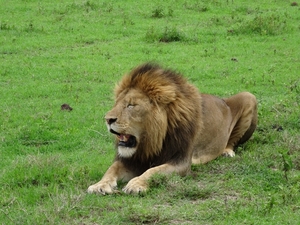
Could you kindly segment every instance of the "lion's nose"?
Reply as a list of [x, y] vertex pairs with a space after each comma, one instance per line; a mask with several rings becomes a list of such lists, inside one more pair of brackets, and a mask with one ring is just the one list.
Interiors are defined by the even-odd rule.
[[117, 121], [117, 118], [106, 118], [106, 120], [107, 124], [111, 125], [113, 123]]

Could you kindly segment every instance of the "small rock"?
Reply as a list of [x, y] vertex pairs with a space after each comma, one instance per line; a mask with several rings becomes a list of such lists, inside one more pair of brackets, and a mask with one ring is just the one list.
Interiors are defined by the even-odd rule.
[[74, 109], [71, 107], [67, 104], [62, 104], [61, 106], [61, 110], [71, 111]]
[[291, 6], [298, 6], [298, 3], [297, 2], [293, 2], [292, 1]]

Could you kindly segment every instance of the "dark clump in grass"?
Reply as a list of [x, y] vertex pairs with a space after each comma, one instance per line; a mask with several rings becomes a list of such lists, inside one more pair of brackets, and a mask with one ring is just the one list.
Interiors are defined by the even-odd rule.
[[208, 7], [205, 5], [199, 4], [201, 3], [192, 4], [185, 2], [184, 5], [185, 8], [189, 10], [192, 10], [198, 12], [206, 12], [208, 11]]
[[159, 5], [158, 7], [157, 5], [157, 7], [153, 9], [151, 17], [154, 18], [159, 18], [168, 17], [166, 16], [172, 17], [173, 15], [173, 9], [171, 8], [168, 9], [166, 13], [166, 11], [163, 7]]
[[178, 42], [184, 40], [184, 38], [182, 34], [175, 28], [171, 28], [171, 29], [167, 27], [166, 27], [164, 32], [161, 34], [159, 38], [159, 42]]
[[4, 30], [2, 31], [6, 30], [10, 30], [14, 29], [14, 26], [12, 26], [5, 21], [6, 22], [1, 21], [0, 24], [0, 30]]
[[152, 13], [152, 17], [155, 18], [161, 18], [165, 16], [163, 9], [161, 6], [159, 6], [153, 10]]
[[147, 32], [145, 37], [147, 41], [152, 42], [162, 42], [166, 43], [173, 42], [178, 42], [186, 40], [186, 39], [182, 33], [178, 31], [179, 30], [174, 27], [170, 28], [169, 27], [165, 27], [164, 31], [161, 33], [160, 33], [152, 27], [147, 31]]
[[86, 1], [80, 4], [76, 3], [72, 3], [69, 7], [69, 9], [79, 10], [83, 10], [87, 12], [93, 11], [98, 9], [99, 7], [98, 5], [90, 1]]
[[286, 31], [287, 27], [287, 25], [285, 19], [281, 16], [277, 14], [273, 14], [269, 15], [259, 15], [255, 16], [252, 20], [242, 23], [240, 27], [236, 30], [235, 29], [235, 33], [240, 34], [250, 34], [271, 35], [276, 35], [281, 34]]

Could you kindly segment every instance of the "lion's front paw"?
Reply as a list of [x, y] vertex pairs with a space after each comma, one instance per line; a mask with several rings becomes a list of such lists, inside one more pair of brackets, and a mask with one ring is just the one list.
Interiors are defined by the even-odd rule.
[[123, 188], [123, 191], [128, 194], [137, 194], [143, 192], [144, 192], [148, 189], [148, 185], [147, 182], [139, 177], [136, 177], [129, 181], [127, 185]]
[[99, 193], [104, 195], [107, 194], [112, 194], [116, 192], [116, 188], [117, 184], [113, 182], [112, 183], [108, 182], [103, 182], [101, 181], [93, 185], [89, 186], [87, 192], [90, 193]]

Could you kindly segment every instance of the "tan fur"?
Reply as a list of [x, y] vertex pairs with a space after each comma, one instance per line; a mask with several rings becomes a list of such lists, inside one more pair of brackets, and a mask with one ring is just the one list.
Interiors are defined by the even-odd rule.
[[[166, 174], [174, 173], [185, 175], [189, 172], [191, 163], [197, 164], [209, 162], [221, 155], [234, 156], [234, 147], [248, 140], [256, 128], [257, 120], [257, 104], [255, 96], [247, 92], [243, 92], [226, 99], [221, 99], [212, 95], [200, 94], [196, 87], [187, 82], [180, 74], [170, 70], [165, 70], [157, 65], [145, 64], [136, 68], [123, 78], [115, 89], [115, 106], [107, 113], [106, 118], [108, 129], [117, 135], [116, 141], [117, 153], [114, 162], [99, 182], [89, 187], [87, 192], [92, 193], [110, 194], [115, 192], [118, 180], [129, 181], [123, 189], [124, 193], [138, 193], [148, 190], [148, 181], [152, 175], [157, 173]], [[126, 147], [121, 144], [125, 137]], [[126, 141], [129, 137], [136, 141]]]

